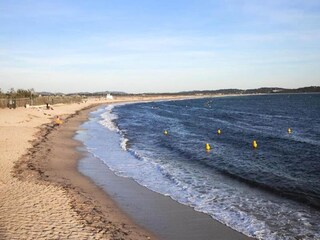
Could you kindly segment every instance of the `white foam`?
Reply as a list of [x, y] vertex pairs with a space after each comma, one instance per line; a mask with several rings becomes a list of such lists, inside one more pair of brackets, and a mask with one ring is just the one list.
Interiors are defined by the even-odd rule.
[[120, 145], [122, 149], [126, 151], [127, 149], [127, 145], [128, 139], [124, 137], [123, 138], [122, 136]]
[[124, 105], [122, 104], [118, 104], [114, 105], [109, 105], [105, 108], [103, 113], [100, 115], [101, 119], [99, 122], [102, 125], [108, 129], [114, 132], [118, 132], [120, 135], [120, 145], [122, 149], [126, 151], [127, 149], [127, 145], [128, 139], [124, 136], [123, 132], [121, 132], [114, 122], [118, 117], [117, 115], [112, 112], [114, 111], [112, 111], [115, 106]]
[[105, 112], [101, 114], [102, 121], [101, 119], [99, 122], [100, 124], [112, 131], [119, 131], [119, 130], [116, 125], [115, 125], [113, 121], [117, 119], [117, 116], [111, 112], [114, 107], [114, 105], [109, 105], [105, 108]]
[[[112, 111], [113, 107], [110, 106], [101, 116], [103, 119], [98, 122], [111, 131], [111, 135], [116, 139], [120, 139], [120, 146], [112, 145], [111, 148], [101, 143], [102, 147], [98, 148], [94, 145], [86, 144], [88, 150], [101, 160], [113, 171], [119, 176], [130, 177], [140, 184], [154, 191], [170, 197], [175, 200], [183, 204], [188, 205], [201, 212], [207, 213], [215, 219], [247, 235], [261, 239], [273, 240], [278, 239], [291, 239], [304, 233], [302, 239], [320, 239], [320, 232], [314, 228], [314, 224], [320, 221], [320, 216], [316, 213], [301, 204], [269, 194], [247, 186], [204, 167], [195, 166], [192, 162], [166, 161], [169, 159], [161, 159], [161, 157], [155, 157], [155, 153], [140, 149], [129, 149], [130, 154], [128, 153], [127, 144], [128, 140], [118, 129], [113, 122], [117, 117]], [[119, 157], [109, 157], [113, 154]]]

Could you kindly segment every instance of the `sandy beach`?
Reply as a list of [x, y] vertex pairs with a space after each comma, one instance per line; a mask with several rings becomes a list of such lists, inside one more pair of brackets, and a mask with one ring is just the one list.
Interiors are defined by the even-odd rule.
[[[77, 171], [77, 161], [83, 157], [80, 152], [75, 150], [80, 144], [72, 138], [80, 124], [86, 120], [89, 112], [97, 106], [111, 101], [94, 99], [80, 104], [54, 105], [52, 110], [47, 110], [43, 107], [5, 109], [0, 109], [0, 130], [1, 134], [0, 157], [0, 239], [155, 239], [159, 238], [151, 231], [147, 230], [118, 208], [118, 204], [88, 178]], [[218, 223], [212, 230], [219, 236], [236, 236], [232, 239], [247, 239], [246, 237]], [[54, 126], [53, 117], [60, 115], [64, 123], [59, 126]], [[121, 99], [113, 101], [129, 101], [154, 100], [156, 99]], [[177, 204], [170, 207], [178, 210], [182, 207]], [[178, 224], [177, 220], [173, 220], [172, 224]], [[161, 199], [153, 196], [149, 198]]]
[[[44, 176], [49, 176], [36, 164], [43, 164], [47, 167], [49, 149], [43, 149], [43, 146], [37, 147], [38, 144], [43, 143], [46, 134], [57, 132], [62, 132], [63, 124], [60, 129], [52, 127], [53, 123], [53, 116], [60, 115], [66, 124], [68, 120], [64, 116], [77, 113], [76, 111], [93, 105], [105, 102], [100, 100], [92, 100], [81, 104], [76, 104], [53, 106], [54, 110], [44, 110], [44, 107], [35, 108], [1, 109], [0, 112], [1, 117], [0, 122], [1, 142], [0, 149], [1, 154], [0, 169], [0, 239], [113, 239], [121, 239], [132, 231], [131, 228], [118, 229], [116, 226], [105, 226], [106, 232], [101, 233], [101, 230], [87, 223], [85, 216], [81, 216], [78, 209], [74, 208], [75, 200], [63, 185], [56, 184], [43, 179]], [[74, 146], [64, 143], [65, 150]], [[69, 156], [63, 152], [63, 161]], [[139, 237], [134, 237], [131, 239], [139, 239]], [[125, 221], [123, 225], [127, 224]]]

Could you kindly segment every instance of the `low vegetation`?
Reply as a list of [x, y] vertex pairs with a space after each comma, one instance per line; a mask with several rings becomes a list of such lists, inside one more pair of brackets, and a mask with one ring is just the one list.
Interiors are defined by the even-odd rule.
[[36, 97], [39, 95], [33, 90], [35, 89], [30, 89], [26, 90], [22, 89], [15, 90], [14, 88], [9, 89], [6, 93], [2, 92], [2, 89], [0, 89], [0, 98], [29, 98]]

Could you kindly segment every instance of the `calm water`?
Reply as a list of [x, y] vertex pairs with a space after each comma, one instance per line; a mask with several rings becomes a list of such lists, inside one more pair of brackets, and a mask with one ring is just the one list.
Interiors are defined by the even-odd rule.
[[[223, 223], [249, 236], [265, 239], [320, 239], [320, 94], [302, 94], [298, 95], [250, 96], [215, 98], [149, 103], [129, 104], [102, 108], [91, 114], [90, 120], [83, 125], [86, 134], [81, 138], [88, 150], [103, 161], [112, 170], [119, 175], [132, 178], [143, 186], [168, 196], [199, 211], [204, 212]], [[113, 147], [122, 147], [123, 157], [118, 151], [115, 157], [110, 148], [110, 142], [114, 142], [118, 145]], [[259, 145], [257, 149], [251, 148], [251, 142], [255, 139]], [[212, 151], [205, 151], [205, 143], [210, 143]], [[222, 131], [221, 135], [216, 134], [219, 127]], [[290, 135], [287, 130], [289, 127], [293, 130]], [[164, 129], [168, 131], [168, 135], [163, 134]]]

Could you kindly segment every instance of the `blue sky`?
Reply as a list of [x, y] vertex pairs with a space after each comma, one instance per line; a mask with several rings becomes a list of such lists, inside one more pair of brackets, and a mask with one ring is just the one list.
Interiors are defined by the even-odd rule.
[[270, 0], [266, 1], [254, 0], [157, 0], [119, 0], [73, 1], [63, 0], [47, 1], [23, 0], [0, 1], [0, 88], [5, 91], [12, 87], [16, 88], [34, 88], [38, 91], [54, 91], [65, 92], [110, 90], [136, 93], [141, 92], [174, 92], [179, 91], [230, 88], [283, 87], [293, 88], [320, 84], [320, 0]]

